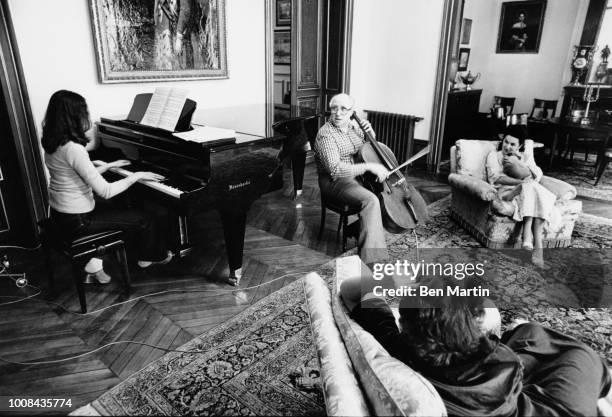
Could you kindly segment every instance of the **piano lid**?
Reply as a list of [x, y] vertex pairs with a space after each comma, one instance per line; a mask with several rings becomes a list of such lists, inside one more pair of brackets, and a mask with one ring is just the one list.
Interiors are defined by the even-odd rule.
[[[194, 113], [192, 120], [192, 125], [200, 125], [231, 129], [236, 131], [236, 143], [243, 143], [265, 138], [270, 136], [273, 132], [266, 132], [266, 110], [269, 106], [265, 103], [256, 103], [252, 104], [211, 108], [198, 108]], [[308, 117], [317, 114], [317, 110], [304, 106], [297, 106], [283, 105], [283, 109], [289, 108], [287, 114], [289, 118], [297, 117]], [[104, 121], [110, 121], [121, 122], [126, 121], [127, 115], [116, 115], [118, 116], [104, 117]]]
[[[242, 133], [259, 136], [268, 136], [272, 132], [266, 132], [266, 110], [269, 106], [265, 103], [255, 103], [251, 104], [213, 108], [204, 108], [198, 107], [193, 116], [192, 120], [192, 124], [206, 125], [223, 128], [232, 129], [238, 133]], [[308, 117], [317, 114], [316, 110], [309, 107], [301, 106], [289, 106], [291, 117]], [[240, 140], [237, 133], [237, 141]]]

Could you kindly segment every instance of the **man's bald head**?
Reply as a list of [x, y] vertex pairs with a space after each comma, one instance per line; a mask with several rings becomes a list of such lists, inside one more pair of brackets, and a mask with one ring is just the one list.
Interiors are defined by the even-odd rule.
[[340, 105], [351, 108], [354, 106], [354, 99], [349, 95], [345, 93], [341, 93], [336, 95], [335, 95], [331, 98], [330, 103], [330, 107], [331, 107], [337, 104]]

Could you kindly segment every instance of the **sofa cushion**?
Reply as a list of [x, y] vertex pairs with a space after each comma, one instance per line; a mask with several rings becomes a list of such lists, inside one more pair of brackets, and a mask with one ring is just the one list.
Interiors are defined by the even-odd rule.
[[492, 151], [497, 149], [499, 141], [468, 140], [464, 139], [461, 139], [456, 142], [456, 153], [457, 173], [460, 174], [469, 175], [486, 181], [486, 173], [485, 168], [487, 155]]
[[[351, 319], [345, 306], [338, 294], [338, 290], [342, 276], [337, 276], [337, 285], [332, 285], [332, 309], [335, 320], [345, 344], [348, 353], [372, 408], [376, 415], [438, 416], [447, 414], [444, 403], [435, 389], [425, 378], [402, 362], [390, 355], [375, 339], [372, 335]], [[357, 256], [337, 258], [337, 271], [347, 268], [338, 264], [351, 263], [359, 269], [361, 262]]]
[[341, 337], [334, 322], [331, 306], [331, 298], [329, 289], [321, 277], [315, 273], [310, 273], [304, 279], [304, 288], [311, 325], [320, 363], [327, 414], [331, 416], [365, 416], [370, 414]]

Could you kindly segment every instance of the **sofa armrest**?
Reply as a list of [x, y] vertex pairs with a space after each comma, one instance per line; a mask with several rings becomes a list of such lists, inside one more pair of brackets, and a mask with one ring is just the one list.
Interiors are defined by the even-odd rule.
[[332, 311], [330, 291], [321, 277], [315, 273], [310, 273], [304, 279], [304, 286], [306, 301], [311, 322], [311, 326], [321, 368], [321, 377], [326, 405], [327, 414], [331, 416], [366, 416], [370, 414], [363, 394], [360, 388], [344, 344], [335, 323]]
[[556, 195], [557, 199], [564, 200], [570, 200], [575, 198], [577, 194], [576, 188], [572, 185], [564, 181], [554, 178], [546, 176], [541, 177], [540, 184], [549, 190]]
[[461, 190], [468, 194], [478, 198], [483, 201], [493, 201], [497, 195], [497, 191], [494, 186], [478, 178], [467, 175], [459, 174], [450, 174], [448, 178], [449, 184], [453, 187]]

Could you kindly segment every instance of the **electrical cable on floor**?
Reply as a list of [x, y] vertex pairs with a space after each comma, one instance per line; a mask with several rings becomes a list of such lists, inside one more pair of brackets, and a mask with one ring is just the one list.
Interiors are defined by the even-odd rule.
[[[208, 353], [214, 350], [217, 350], [237, 344], [236, 342], [234, 342], [218, 345], [213, 348], [206, 350], [197, 349], [191, 350], [170, 349], [155, 345], [149, 344], [145, 342], [141, 342], [129, 340], [122, 341], [110, 342], [100, 347], [81, 354], [69, 357], [55, 360], [43, 361], [21, 362], [8, 360], [0, 356], [0, 361], [3, 362], [16, 365], [37, 365], [52, 364], [64, 362], [90, 355], [110, 346], [120, 344], [136, 344], [162, 350], [167, 352], [190, 353]], [[284, 331], [279, 331], [271, 333], [255, 338], [242, 340], [238, 342], [242, 344], [255, 341], [286, 332]]]
[[[300, 274], [305, 274], [302, 272], [293, 272], [291, 273], [285, 274], [264, 283], [253, 286], [228, 290], [218, 289], [191, 289], [191, 288], [167, 290], [146, 294], [121, 302], [112, 304], [100, 309], [85, 313], [80, 313], [69, 310], [61, 304], [46, 300], [32, 300], [35, 301], [42, 302], [56, 306], [68, 313], [79, 316], [86, 316], [96, 314], [102, 311], [121, 305], [136, 301], [148, 297], [159, 295], [172, 293], [195, 292], [215, 292], [213, 295], [254, 289], [264, 286], [293, 275]], [[38, 295], [42, 292], [39, 288], [29, 284], [25, 285], [35, 289], [38, 291], [36, 294], [25, 297], [21, 297], [17, 300], [0, 304], [0, 306], [21, 302], [32, 298]], [[15, 296], [0, 296], [0, 298], [18, 298]]]
[[0, 249], [17, 249], [31, 251], [38, 250], [41, 246], [40, 244], [35, 247], [31, 248], [13, 245], [8, 245], [0, 246]]
[[415, 239], [416, 255], [416, 259], [418, 260], [420, 256], [419, 251], [419, 244], [418, 235], [416, 232], [416, 228], [413, 228], [412, 231], [413, 236], [414, 234]]
[[[46, 300], [33, 300], [58, 306], [68, 313], [80, 316], [85, 316], [97, 313], [115, 306], [138, 300], [143, 298], [167, 293], [196, 292], [204, 292], [227, 293], [253, 289], [261, 287], [292, 275], [303, 274], [303, 272], [294, 272], [285, 274], [272, 280], [258, 285], [230, 290], [214, 289], [199, 290], [195, 289], [167, 290], [141, 296], [105, 307], [88, 313], [77, 313], [69, 310], [60, 304]], [[102, 349], [112, 345], [126, 343], [137, 344], [163, 350], [167, 352], [192, 353], [206, 353], [211, 351], [196, 350], [186, 351], [174, 349], [170, 349], [137, 341], [128, 340], [126, 341], [118, 341], [109, 343], [85, 353], [61, 359], [48, 361], [22, 362], [8, 360], [0, 356], [0, 361], [11, 364], [20, 365], [37, 365], [50, 364], [64, 362], [92, 354]], [[31, 299], [41, 293], [41, 289], [27, 283], [28, 287], [35, 288], [38, 292], [35, 294], [27, 297], [23, 297], [15, 301], [0, 304], [0, 306], [19, 302]], [[282, 332], [277, 332], [256, 338], [243, 341], [243, 343], [254, 341], [277, 334]], [[12, 296], [0, 296], [0, 298], [15, 298]], [[225, 346], [221, 345], [213, 349], [219, 349]], [[229, 346], [236, 343], [232, 342]], [[13, 274], [17, 276], [22, 274]]]
[[[0, 296], [0, 298], [18, 298], [17, 300], [3, 303], [0, 303], [0, 306], [2, 306], [19, 303], [35, 297], [41, 294], [42, 290], [35, 286], [26, 283], [25, 285], [21, 286], [17, 285], [17, 283], [19, 278], [13, 278], [13, 276], [22, 277], [26, 274], [0, 274], [0, 277], [3, 276], [13, 279], [19, 289], [20, 288], [29, 287], [35, 289], [37, 292], [34, 294], [27, 296], [20, 297], [14, 296]], [[47, 300], [36, 300], [34, 301], [47, 302]]]

